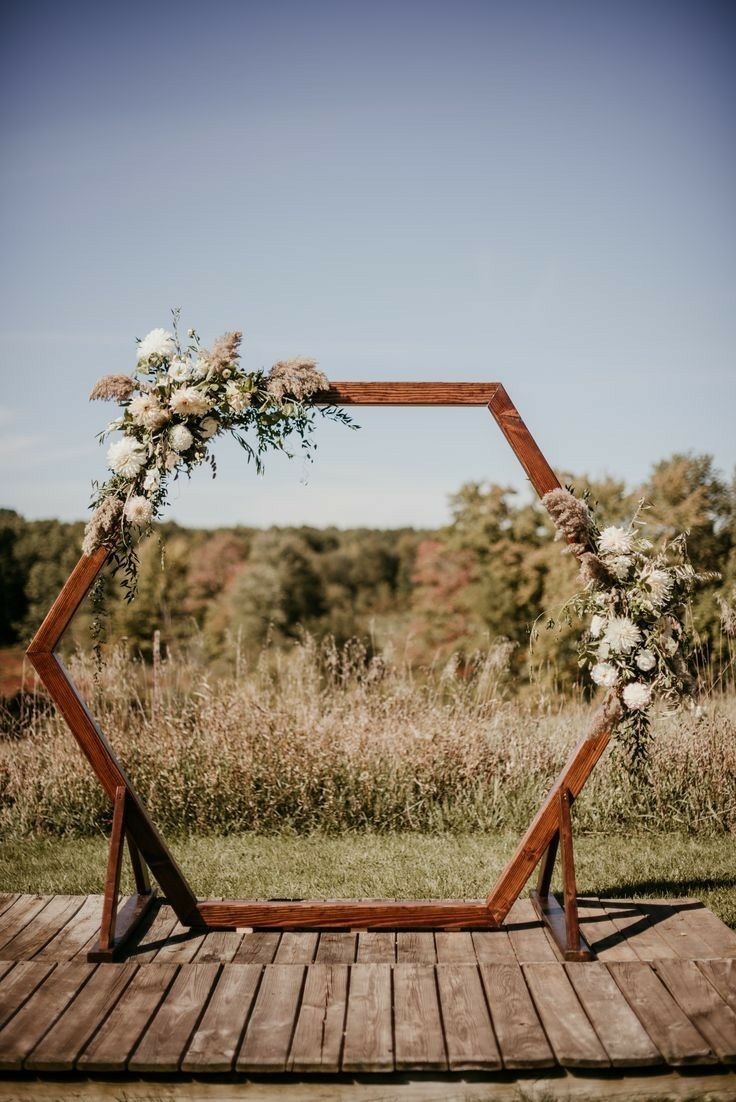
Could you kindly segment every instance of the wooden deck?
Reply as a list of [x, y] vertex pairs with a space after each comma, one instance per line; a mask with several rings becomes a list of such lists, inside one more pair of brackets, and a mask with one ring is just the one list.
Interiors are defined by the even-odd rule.
[[478, 932], [217, 932], [193, 934], [178, 926], [168, 906], [162, 906], [123, 962], [94, 966], [85, 959], [98, 934], [101, 897], [0, 895], [0, 1070], [17, 1073], [96, 1073], [222, 1075], [262, 1073], [341, 1074], [480, 1071], [491, 1074], [549, 1069], [623, 1069], [736, 1064], [736, 934], [696, 901], [581, 900], [581, 925], [598, 958], [592, 963], [562, 964], [528, 900], [518, 901], [504, 929]]

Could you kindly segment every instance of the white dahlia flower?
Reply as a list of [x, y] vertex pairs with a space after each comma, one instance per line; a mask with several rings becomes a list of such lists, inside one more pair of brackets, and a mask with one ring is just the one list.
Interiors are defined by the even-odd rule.
[[232, 410], [236, 412], [240, 412], [250, 406], [251, 402], [251, 395], [242, 391], [237, 382], [231, 381], [226, 386], [225, 391], [228, 402]]
[[170, 407], [177, 414], [184, 417], [205, 414], [210, 407], [211, 403], [205, 395], [193, 386], [178, 388], [172, 395], [170, 401]]
[[633, 538], [630, 532], [620, 527], [614, 526], [605, 527], [600, 533], [599, 542], [599, 547], [602, 552], [619, 555], [626, 555], [632, 550], [633, 544]]
[[595, 684], [606, 687], [612, 687], [618, 682], [618, 673], [615, 667], [611, 663], [605, 662], [599, 662], [591, 668], [591, 677]]
[[649, 705], [651, 698], [651, 690], [649, 686], [640, 682], [631, 682], [625, 686], [622, 696], [625, 704], [630, 710], [636, 711], [645, 709]]
[[628, 617], [616, 616], [610, 619], [605, 630], [604, 640], [614, 652], [627, 654], [641, 642], [641, 631]]
[[149, 393], [144, 393], [131, 398], [128, 408], [134, 421], [149, 430], [154, 431], [162, 426], [169, 418], [169, 412], [163, 409], [154, 395]]
[[176, 347], [173, 335], [162, 328], [156, 328], [149, 332], [138, 344], [137, 357], [137, 363], [146, 362], [153, 358], [157, 360], [167, 359], [175, 355]]
[[108, 450], [107, 455], [108, 466], [114, 473], [119, 474], [126, 478], [134, 478], [144, 465], [146, 457], [146, 450], [138, 441], [131, 437], [126, 436], [111, 445]]
[[150, 522], [152, 517], [152, 507], [150, 502], [146, 497], [139, 495], [130, 497], [124, 507], [124, 514], [129, 523], [140, 526], [144, 526]]
[[656, 664], [656, 658], [653, 652], [643, 648], [636, 657], [636, 664], [639, 669], [644, 672], [647, 672], [654, 668]]
[[592, 616], [589, 630], [591, 637], [596, 639], [600, 637], [606, 623], [606, 619], [597, 613]]
[[147, 471], [144, 480], [143, 487], [146, 492], [150, 493], [158, 490], [161, 481], [159, 472], [155, 468]]
[[191, 446], [193, 442], [193, 435], [185, 425], [174, 425], [169, 432], [169, 439], [172, 447], [176, 453], [181, 454], [187, 451]]
[[628, 556], [617, 556], [610, 560], [608, 564], [618, 581], [622, 581], [626, 579], [631, 569], [632, 561]]
[[672, 592], [674, 581], [673, 577], [668, 571], [660, 569], [653, 569], [646, 574], [643, 580], [648, 587], [650, 592], [650, 598], [653, 605], [660, 606], [668, 600]]
[[206, 417], [201, 421], [199, 432], [200, 436], [204, 441], [209, 439], [219, 430], [219, 423], [215, 417]]
[[192, 369], [187, 361], [179, 358], [172, 360], [167, 371], [170, 378], [176, 382], [183, 382], [189, 380], [192, 375]]

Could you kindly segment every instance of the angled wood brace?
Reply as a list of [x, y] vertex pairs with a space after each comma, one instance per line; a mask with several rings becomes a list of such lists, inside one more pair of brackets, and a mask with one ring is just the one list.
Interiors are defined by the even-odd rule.
[[[314, 928], [425, 929], [498, 928], [539, 862], [545, 857], [538, 886], [531, 897], [565, 959], [588, 959], [592, 953], [579, 934], [569, 806], [582, 789], [610, 739], [608, 730], [580, 740], [486, 901], [198, 901], [104, 735], [96, 723], [55, 652], [62, 635], [111, 554], [104, 547], [80, 559], [26, 652], [29, 658], [113, 804], [114, 817], [99, 946], [89, 955], [91, 960], [114, 959], [147, 912], [155, 898], [144, 870], [145, 863], [183, 925], [202, 928]], [[315, 398], [319, 405], [487, 406], [540, 497], [560, 485], [501, 383], [410, 383], [336, 382]], [[137, 892], [118, 915], [116, 911], [124, 837], [129, 841]], [[560, 907], [550, 890], [552, 867], [559, 844], [563, 860], [564, 908]]]

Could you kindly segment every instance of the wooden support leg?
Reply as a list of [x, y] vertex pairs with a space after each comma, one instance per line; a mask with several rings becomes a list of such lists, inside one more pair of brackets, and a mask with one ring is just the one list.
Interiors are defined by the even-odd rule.
[[118, 915], [118, 899], [122, 861], [126, 836], [126, 812], [127, 790], [124, 786], [118, 786], [115, 792], [114, 809], [101, 921], [100, 936], [97, 946], [86, 955], [89, 962], [108, 962], [114, 960], [147, 914], [155, 901], [155, 892], [151, 887], [146, 868], [135, 843], [128, 834], [127, 839], [136, 888], [136, 895], [132, 895]]
[[[594, 954], [580, 933], [574, 860], [571, 815], [572, 795], [567, 787], [561, 787], [558, 796], [558, 827], [542, 860], [537, 887], [530, 893], [535, 909], [541, 920], [545, 923], [564, 959], [572, 961], [592, 960]], [[563, 879], [563, 908], [550, 890], [553, 871], [558, 849], [560, 853]]]

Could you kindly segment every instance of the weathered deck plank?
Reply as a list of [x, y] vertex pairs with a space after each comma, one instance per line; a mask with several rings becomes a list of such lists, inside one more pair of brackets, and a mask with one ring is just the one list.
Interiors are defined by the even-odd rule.
[[181, 1066], [184, 1072], [196, 1074], [218, 1074], [231, 1072], [262, 975], [262, 967], [258, 964], [239, 964], [224, 968], [219, 976], [204, 1013], [189, 1044]]
[[393, 970], [394, 1040], [396, 1070], [444, 1070], [447, 1066], [447, 1059], [434, 965], [428, 964], [409, 964], [396, 964]]
[[274, 963], [266, 966], [242, 1046], [236, 1060], [236, 1069], [240, 1072], [284, 1072], [286, 1068], [293, 1031], [298, 1011], [306, 967], [299, 965]]
[[505, 1069], [544, 1068], [554, 1066], [556, 1062], [535, 1008], [518, 962], [480, 963], [479, 968], [491, 1014], [492, 1022]]
[[0, 1031], [0, 1070], [19, 1070], [38, 1042], [54, 1024], [94, 972], [94, 966], [90, 964], [64, 962], [53, 969], [46, 978]]
[[661, 1054], [641, 1024], [603, 963], [593, 961], [584, 963], [570, 963], [566, 965], [566, 972], [581, 1003], [609, 1057], [613, 1066], [640, 1066], [655, 1065], [662, 1062]]
[[736, 1062], [736, 1014], [725, 1002], [692, 960], [657, 961], [656, 972], [682, 1010], [710, 1045], [720, 1062], [729, 1063]]
[[392, 1071], [394, 1067], [392, 1024], [392, 983], [391, 966], [387, 964], [356, 964], [351, 967], [350, 990], [347, 1013], [342, 1068], [343, 1072], [383, 1072]]
[[334, 963], [316, 963], [308, 968], [295, 1030], [287, 1065], [289, 1071], [300, 1073], [337, 1073], [340, 1069], [340, 1062], [347, 1003], [349, 970], [346, 964]]
[[673, 1066], [716, 1062], [708, 1044], [648, 964], [643, 962], [612, 962], [607, 966], [631, 1007], [667, 1062]]
[[691, 900], [581, 900], [581, 919], [600, 960], [562, 965], [526, 900], [517, 905], [506, 928], [486, 931], [185, 931], [164, 903], [123, 964], [88, 965], [84, 953], [98, 933], [101, 898], [0, 896], [0, 941], [13, 959], [0, 959], [0, 1066], [17, 1074], [102, 1073], [221, 1075], [236, 1072], [304, 1074], [495, 1071], [555, 1066], [630, 1069], [645, 1065], [736, 1064], [736, 978], [735, 935], [703, 907]]
[[176, 965], [148, 963], [139, 967], [132, 980], [107, 1018], [76, 1061], [79, 1071], [99, 1073], [119, 1073], [125, 1071], [129, 1058], [169, 990], [178, 970]]
[[34, 1071], [57, 1072], [74, 1070], [79, 1055], [113, 1008], [137, 971], [138, 965], [129, 963], [119, 966], [112, 964], [100, 964], [78, 994], [51, 1028], [41, 1039], [25, 1061], [25, 1067]]
[[211, 963], [183, 965], [128, 1062], [129, 1070], [142, 1073], [172, 1073], [178, 1071], [181, 1060], [201, 1016], [218, 974], [220, 965]]
[[559, 963], [536, 962], [524, 965], [524, 975], [546, 1033], [558, 1062], [564, 1067], [581, 1068], [586, 1067], [591, 1068], [608, 1066], [610, 1061], [567, 977], [564, 967]]
[[477, 965], [437, 965], [437, 973], [448, 1054], [449, 1066], [453, 1071], [476, 1070], [498, 1070], [502, 1065], [501, 1058], [494, 1034]]

